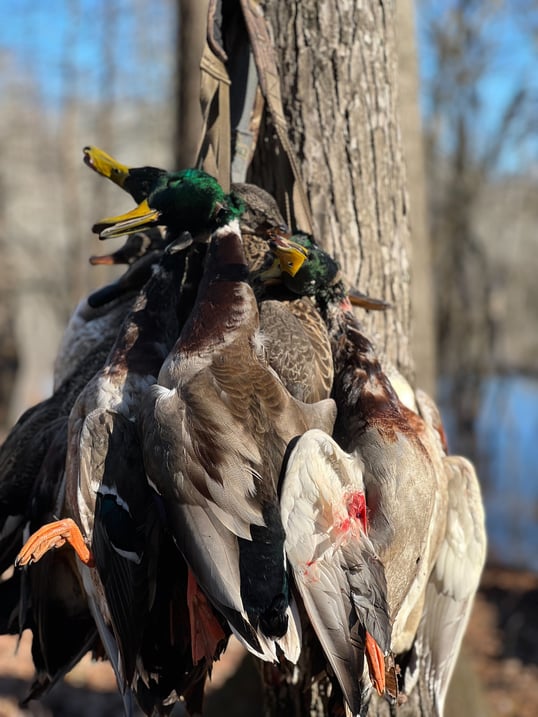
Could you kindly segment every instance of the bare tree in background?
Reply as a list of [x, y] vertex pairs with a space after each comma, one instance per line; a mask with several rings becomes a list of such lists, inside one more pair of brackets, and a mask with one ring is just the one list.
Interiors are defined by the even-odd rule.
[[[479, 402], [481, 380], [494, 369], [495, 323], [493, 293], [493, 277], [489, 267], [487, 247], [477, 234], [477, 215], [485, 188], [493, 182], [504, 153], [529, 135], [534, 121], [526, 78], [522, 75], [506, 100], [493, 126], [485, 118], [484, 98], [480, 86], [495, 62], [499, 62], [498, 36], [490, 28], [493, 22], [503, 22], [504, 3], [484, 3], [479, 0], [458, 0], [442, 11], [434, 2], [421, 2], [433, 69], [427, 90], [430, 105], [426, 130], [431, 223], [437, 300], [437, 347], [440, 373], [448, 391], [445, 401], [454, 416], [454, 436], [457, 450], [475, 458], [474, 431]], [[527, 18], [536, 17], [536, 3], [523, 3], [535, 9]]]

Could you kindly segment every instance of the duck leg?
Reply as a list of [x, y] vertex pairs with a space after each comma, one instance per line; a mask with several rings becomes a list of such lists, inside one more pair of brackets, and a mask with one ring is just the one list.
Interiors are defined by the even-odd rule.
[[385, 691], [385, 657], [383, 652], [373, 637], [366, 630], [365, 639], [365, 654], [368, 665], [370, 678], [374, 687], [379, 695], [383, 695]]
[[193, 665], [198, 664], [204, 657], [210, 665], [219, 653], [219, 647], [226, 640], [226, 636], [205, 595], [201, 590], [192, 572], [189, 567], [188, 572], [187, 595], [191, 635], [191, 645]]
[[80, 560], [90, 568], [94, 565], [93, 555], [84, 540], [79, 528], [72, 519], [68, 518], [49, 523], [43, 526], [31, 535], [22, 548], [14, 562], [18, 568], [38, 561], [51, 549], [61, 547], [67, 543], [73, 548]]

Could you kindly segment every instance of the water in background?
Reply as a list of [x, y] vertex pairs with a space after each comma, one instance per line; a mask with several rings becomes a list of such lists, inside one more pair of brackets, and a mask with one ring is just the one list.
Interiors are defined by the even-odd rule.
[[482, 405], [477, 424], [477, 436], [479, 456], [477, 463], [486, 506], [490, 560], [510, 566], [538, 570], [538, 379], [514, 376], [504, 376], [490, 379], [484, 383]]

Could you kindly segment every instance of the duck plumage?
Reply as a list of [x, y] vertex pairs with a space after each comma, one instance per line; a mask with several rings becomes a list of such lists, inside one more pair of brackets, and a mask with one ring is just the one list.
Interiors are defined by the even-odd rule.
[[[368, 660], [383, 659], [390, 648], [391, 628], [388, 613], [384, 569], [367, 534], [368, 523], [362, 462], [357, 457], [346, 454], [330, 436], [319, 430], [310, 430], [299, 438], [290, 453], [285, 467], [281, 491], [281, 512], [286, 535], [285, 547], [304, 606], [353, 715], [360, 714], [371, 688], [370, 680], [363, 677], [365, 648]], [[375, 684], [381, 693], [385, 684]], [[375, 665], [368, 666], [375, 674]], [[373, 639], [378, 649], [371, 645]]]
[[248, 282], [248, 269], [243, 252], [237, 221], [212, 233], [207, 263], [195, 307], [175, 347], [160, 372], [157, 385], [149, 391], [143, 406], [144, 457], [151, 481], [165, 497], [177, 541], [203, 590], [250, 649], [267, 660], [275, 658], [275, 641], [292, 660], [298, 658], [298, 634], [290, 636], [291, 645], [282, 640], [287, 631], [296, 630], [295, 619], [290, 612], [283, 544], [284, 536], [279, 514], [276, 490], [282, 459], [290, 439], [316, 424], [330, 431], [334, 417], [333, 401], [310, 405], [297, 402], [288, 392], [267, 363], [259, 330], [258, 311], [254, 294]]
[[[166, 251], [151, 280], [140, 294], [122, 327], [104, 366], [82, 390], [70, 414], [66, 474], [66, 496], [60, 529], [69, 518], [81, 532], [82, 558], [88, 565], [77, 563], [92, 612], [109, 657], [115, 667], [120, 686], [133, 683], [149, 699], [147, 690], [148, 676], [142, 673], [146, 684], [145, 689], [133, 673], [142, 669], [137, 658], [144, 642], [144, 626], [150, 619], [154, 594], [158, 545], [153, 545], [155, 533], [160, 539], [158, 518], [152, 491], [146, 481], [135, 420], [141, 391], [154, 382], [163, 360], [177, 335], [180, 310], [174, 306], [174, 290], [179, 302], [186, 257], [172, 246]], [[39, 557], [42, 547], [35, 553], [32, 538], [20, 555], [23, 564]], [[200, 679], [208, 668], [195, 668], [190, 658], [185, 670]], [[60, 543], [67, 538], [67, 531], [60, 533]], [[120, 661], [115, 641], [119, 644]], [[163, 301], [168, 310], [163, 312]], [[44, 549], [52, 546], [45, 542]], [[128, 600], [129, 594], [137, 599]]]

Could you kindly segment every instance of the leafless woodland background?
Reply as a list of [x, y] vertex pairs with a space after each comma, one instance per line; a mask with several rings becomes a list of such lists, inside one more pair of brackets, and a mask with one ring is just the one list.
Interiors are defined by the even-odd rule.
[[[422, 40], [420, 46], [430, 69], [419, 89], [416, 35], [411, 0], [397, 2], [396, 36], [399, 62], [399, 113], [411, 204], [413, 323], [417, 383], [432, 391], [439, 380], [450, 416], [452, 447], [478, 461], [475, 427], [481, 387], [488, 377], [512, 375], [538, 379], [538, 253], [536, 247], [538, 168], [536, 63], [515, 77], [512, 92], [485, 118], [482, 84], [496, 72], [511, 72], [511, 49], [501, 30], [510, 19], [538, 47], [538, 5], [535, 0], [446, 0], [416, 0]], [[109, 268], [90, 267], [86, 257], [104, 250], [89, 228], [97, 218], [131, 208], [130, 199], [82, 166], [82, 146], [94, 143], [131, 165], [151, 164], [173, 169], [177, 155], [177, 4], [172, 0], [93, 0], [54, 0], [48, 3], [9, 0], [3, 13], [24, 30], [26, 51], [23, 57], [0, 45], [0, 416], [0, 432], [5, 433], [26, 407], [45, 397], [51, 387], [50, 370], [63, 326], [80, 297], [112, 276]], [[528, 617], [538, 602], [538, 582], [532, 574], [498, 571], [493, 554], [470, 630], [472, 668], [485, 684], [485, 697], [471, 697], [462, 689], [469, 712], [457, 707], [458, 714], [536, 715], [538, 704], [528, 696], [538, 693], [538, 625]], [[0, 678], [0, 715], [16, 713], [10, 696], [22, 686]], [[81, 714], [81, 702], [70, 712], [70, 694], [64, 692], [57, 702], [33, 714]], [[82, 686], [114, 688], [109, 676], [81, 677]], [[216, 714], [251, 715], [246, 706], [227, 707], [220, 696]], [[0, 670], [14, 677], [12, 660], [3, 661], [13, 644], [0, 648]], [[50, 13], [65, 13], [65, 23], [50, 23]], [[480, 476], [487, 493], [489, 476], [483, 466]], [[535, 488], [533, 509], [538, 518], [538, 492]], [[102, 704], [87, 714], [106, 714]], [[425, 112], [419, 113], [419, 93]], [[22, 666], [21, 679], [30, 677]]]

